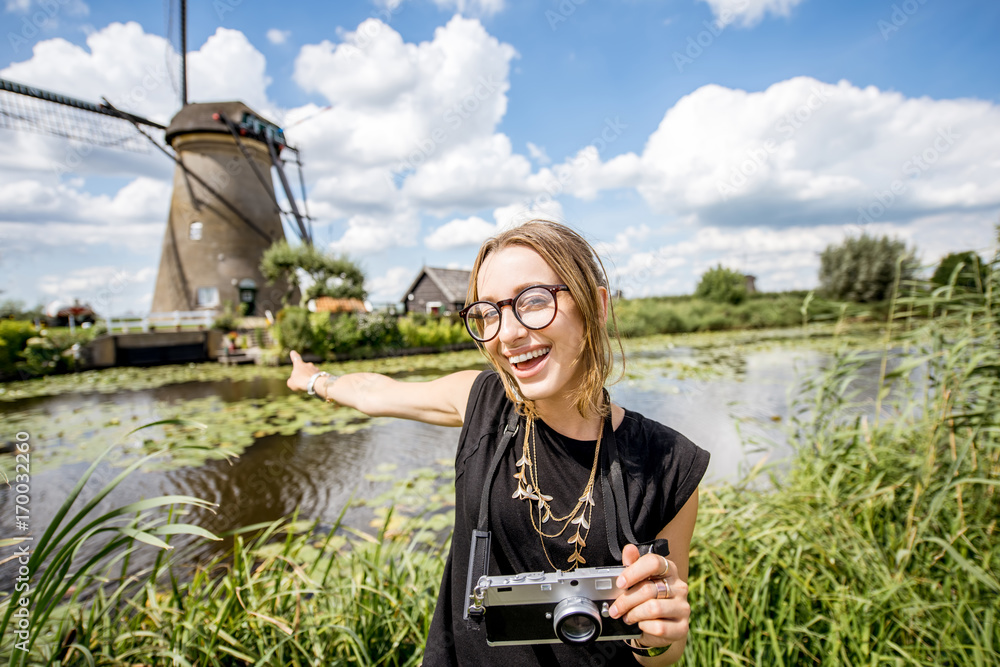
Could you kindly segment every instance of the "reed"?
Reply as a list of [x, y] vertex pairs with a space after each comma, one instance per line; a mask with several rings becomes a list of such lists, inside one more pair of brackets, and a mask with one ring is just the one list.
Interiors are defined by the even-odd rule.
[[841, 353], [825, 371], [809, 381], [794, 425], [798, 454], [785, 476], [773, 479], [770, 491], [754, 490], [749, 485], [720, 487], [704, 492], [692, 557], [691, 598], [696, 611], [685, 662], [696, 665], [991, 665], [1000, 662], [1000, 626], [997, 622], [1000, 556], [996, 530], [1000, 509], [1000, 349], [997, 313], [998, 272], [995, 265], [991, 279], [972, 292], [947, 286], [929, 292], [918, 286], [894, 303], [879, 371], [882, 382], [877, 396], [862, 399], [853, 389], [855, 377], [873, 359], [862, 353]]

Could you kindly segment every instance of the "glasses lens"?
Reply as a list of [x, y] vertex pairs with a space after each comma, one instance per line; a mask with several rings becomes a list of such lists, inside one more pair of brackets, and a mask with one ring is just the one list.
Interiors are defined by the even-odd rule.
[[515, 303], [516, 314], [524, 325], [532, 329], [539, 329], [548, 326], [554, 319], [556, 312], [556, 304], [555, 295], [546, 289], [542, 288], [532, 288], [522, 293]]
[[475, 303], [470, 308], [466, 314], [466, 324], [469, 332], [476, 340], [485, 341], [491, 339], [499, 329], [500, 314], [493, 305], [485, 303]]

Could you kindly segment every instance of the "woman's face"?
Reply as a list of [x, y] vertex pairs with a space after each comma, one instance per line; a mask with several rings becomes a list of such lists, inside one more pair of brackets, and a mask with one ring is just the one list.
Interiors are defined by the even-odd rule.
[[[581, 316], [569, 292], [557, 292], [557, 315], [551, 324], [539, 330], [528, 329], [513, 315], [512, 307], [505, 306], [502, 312], [500, 329], [497, 336], [484, 344], [487, 351], [501, 368], [506, 369], [516, 380], [523, 397], [537, 402], [565, 396], [567, 391], [579, 385], [583, 378], [583, 369], [575, 362], [583, 346], [584, 330]], [[481, 266], [477, 281], [479, 299], [494, 302], [513, 298], [528, 286], [563, 284], [562, 280], [537, 252], [525, 246], [510, 246], [487, 257]]]

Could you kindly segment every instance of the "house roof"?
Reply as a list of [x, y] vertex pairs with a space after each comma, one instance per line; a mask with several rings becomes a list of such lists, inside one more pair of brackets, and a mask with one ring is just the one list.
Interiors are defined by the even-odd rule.
[[346, 312], [353, 312], [358, 313], [367, 311], [364, 302], [355, 298], [335, 298], [324, 296], [315, 299], [314, 305], [317, 312], [329, 312], [333, 313]]
[[471, 271], [429, 267], [424, 266], [407, 289], [402, 300], [406, 302], [406, 295], [412, 293], [419, 281], [425, 274], [438, 288], [449, 302], [465, 302]]

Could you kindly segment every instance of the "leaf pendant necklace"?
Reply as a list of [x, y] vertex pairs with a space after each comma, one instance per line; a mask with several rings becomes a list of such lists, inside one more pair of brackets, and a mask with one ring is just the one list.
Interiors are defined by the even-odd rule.
[[[542, 492], [539, 486], [536, 442], [533, 416], [529, 414], [527, 418], [521, 458], [515, 463], [519, 471], [512, 476], [518, 481], [517, 490], [511, 495], [513, 499], [528, 501], [532, 526], [538, 535], [546, 559], [554, 570], [562, 569], [553, 564], [546, 547], [545, 539], [559, 539], [570, 527], [575, 527], [575, 531], [566, 541], [575, 549], [567, 559], [569, 565], [564, 571], [570, 571], [587, 563], [582, 554], [590, 529], [590, 522], [595, 504], [593, 493], [598, 466], [603, 426], [599, 433], [594, 453], [594, 458], [587, 484], [572, 510], [564, 516], [554, 516], [551, 504], [553, 497]], [[542, 527], [549, 523], [557, 532], [546, 532]]]

